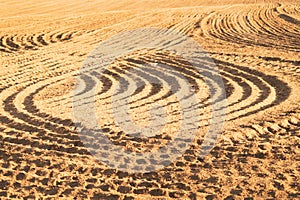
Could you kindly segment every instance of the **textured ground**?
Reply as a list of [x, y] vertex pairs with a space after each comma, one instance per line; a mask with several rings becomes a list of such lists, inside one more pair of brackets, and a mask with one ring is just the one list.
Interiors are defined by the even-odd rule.
[[[184, 0], [168, 1], [125, 0], [115, 1], [78, 0], [8, 1], [0, 0], [0, 183], [0, 199], [26, 198], [71, 199], [75, 197], [79, 199], [222, 199], [300, 199], [300, 24], [300, 2], [295, 0], [276, 3], [268, 1], [188, 1]], [[199, 135], [181, 158], [159, 171], [133, 174], [111, 169], [95, 159], [81, 142], [72, 120], [72, 95], [78, 71], [86, 57], [99, 43], [122, 31], [135, 29], [143, 27], [169, 28], [190, 36], [206, 50], [218, 67], [225, 85], [227, 98], [226, 121], [222, 134], [210, 154], [201, 159], [197, 156], [203, 139], [203, 133], [199, 130]], [[156, 52], [134, 54], [114, 64], [107, 72], [102, 80], [102, 93], [97, 96], [99, 106], [104, 105], [111, 95], [110, 90], [128, 68], [138, 68], [140, 64], [155, 61], [175, 67], [180, 66], [179, 72], [190, 79], [196, 89], [201, 87], [201, 79], [194, 73], [185, 71], [188, 67], [179, 59], [167, 54]], [[144, 140], [133, 138], [118, 131], [111, 119], [104, 114], [102, 124], [107, 136], [115, 143], [133, 151], [154, 150], [168, 143], [173, 138], [171, 128], [176, 126], [176, 113], [172, 125], [163, 134]], [[138, 110], [145, 109], [145, 101], [154, 102], [155, 98], [161, 98], [162, 103], [176, 107], [176, 101], [170, 96], [164, 96], [166, 88], [144, 87], [132, 99], [136, 99], [147, 96], [145, 100], [132, 103], [137, 109], [136, 121], [142, 125], [147, 116], [146, 111], [139, 115]], [[140, 77], [147, 83], [147, 73]]]

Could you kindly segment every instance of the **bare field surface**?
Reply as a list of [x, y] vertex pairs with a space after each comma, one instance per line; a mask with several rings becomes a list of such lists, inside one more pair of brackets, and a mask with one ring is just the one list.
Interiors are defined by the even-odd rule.
[[[80, 0], [6, 1], [0, 0], [0, 189], [0, 199], [145, 199], [300, 199], [300, 7], [300, 2], [285, 0], [278, 2], [273, 1], [233, 0], [220, 1], [186, 0], [165, 1], [128, 0], [114, 1]], [[189, 36], [201, 45], [218, 69], [223, 80], [227, 97], [226, 118], [222, 133], [210, 153], [203, 158], [198, 158], [202, 142], [210, 122], [209, 92], [201, 77], [190, 65], [180, 58], [161, 51], [146, 51], [136, 52], [116, 60], [99, 79], [100, 85], [94, 85], [86, 78], [86, 90], [97, 87], [96, 103], [99, 113], [99, 122], [105, 135], [116, 145], [133, 152], [155, 151], [170, 142], [179, 126], [180, 112], [178, 101], [170, 92], [170, 87], [176, 85], [171, 78], [157, 69], [157, 78], [162, 84], [158, 86], [148, 82], [153, 76], [140, 66], [149, 63], [160, 63], [174, 67], [175, 73], [188, 79], [200, 100], [199, 109], [202, 114], [196, 137], [187, 150], [180, 158], [160, 170], [142, 173], [130, 173], [111, 168], [97, 160], [83, 143], [73, 122], [73, 92], [79, 71], [88, 55], [102, 42], [121, 32], [146, 27], [167, 28]], [[131, 117], [142, 126], [150, 122], [149, 106], [157, 102], [165, 107], [169, 115], [168, 122], [161, 133], [149, 138], [138, 138], [125, 134], [116, 124], [111, 112], [112, 90], [117, 83], [124, 80], [128, 84], [138, 81], [146, 84], [130, 97]], [[128, 75], [129, 69], [136, 69], [140, 73]], [[147, 161], [120, 160], [120, 163], [141, 162]], [[110, 160], [110, 149], [105, 156]], [[136, 40], [144, 40], [137, 34]]]

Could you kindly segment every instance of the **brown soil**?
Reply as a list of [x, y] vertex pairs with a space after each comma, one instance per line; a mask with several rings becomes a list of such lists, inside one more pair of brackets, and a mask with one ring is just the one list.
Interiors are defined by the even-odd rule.
[[[0, 174], [0, 199], [41, 198], [57, 199], [159, 199], [300, 199], [300, 22], [300, 1], [285, 0], [278, 3], [270, 1], [239, 0], [211, 1], [198, 0], [192, 1], [184, 0], [166, 1], [126, 0], [114, 1], [80, 0], [6, 1], [0, 0]], [[101, 42], [122, 31], [135, 29], [145, 27], [169, 28], [190, 36], [201, 45], [210, 56], [219, 69], [224, 82], [227, 96], [226, 121], [222, 133], [212, 151], [201, 160], [198, 155], [206, 128], [199, 128], [199, 134], [182, 157], [159, 171], [133, 174], [112, 169], [95, 159], [81, 141], [73, 121], [72, 107], [73, 91], [78, 71], [87, 56]], [[100, 122], [112, 142], [132, 151], [140, 151], [155, 150], [166, 144], [173, 138], [171, 130], [178, 126], [178, 113], [170, 117], [171, 122], [161, 135], [145, 140], [137, 140], [120, 132], [109, 115], [109, 105]], [[151, 52], [142, 55], [136, 54], [113, 64], [99, 90], [104, 89], [97, 97], [97, 105], [102, 107], [110, 103], [111, 89], [126, 68], [138, 66], [133, 59], [147, 62], [151, 59], [161, 61], [176, 66], [177, 59], [167, 54], [158, 54]], [[148, 101], [153, 102], [166, 92], [166, 88], [146, 87], [133, 97], [132, 101], [147, 96], [144, 100], [131, 104], [136, 107], [132, 111], [137, 124], [147, 124], [149, 117], [146, 106], [142, 106]], [[171, 113], [177, 111], [178, 106], [173, 95], [162, 99], [161, 103], [167, 105]], [[201, 79], [190, 74], [186, 76], [195, 81], [195, 87], [203, 87]], [[205, 98], [207, 94], [198, 92], [199, 98]], [[182, 65], [182, 74], [186, 75], [184, 71], [188, 66]]]

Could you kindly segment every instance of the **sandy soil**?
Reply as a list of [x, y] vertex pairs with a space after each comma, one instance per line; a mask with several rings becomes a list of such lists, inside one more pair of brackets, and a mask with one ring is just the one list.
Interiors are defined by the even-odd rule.
[[[75, 199], [197, 199], [300, 199], [300, 29], [300, 1], [290, 0], [276, 1], [232, 0], [219, 1], [189, 0], [177, 0], [173, 1], [159, 0], [150, 1], [142, 0], [99, 1], [95, 0], [51, 0], [6, 1], [0, 0], [0, 182], [0, 199]], [[169, 28], [189, 36], [199, 43], [214, 61], [219, 70], [224, 82], [227, 96], [226, 121], [222, 133], [212, 151], [204, 159], [198, 157], [206, 127], [199, 127], [198, 135], [184, 155], [163, 169], [147, 173], [128, 173], [110, 168], [93, 157], [82, 142], [73, 122], [73, 91], [78, 72], [87, 56], [101, 42], [120, 32], [145, 27]], [[106, 136], [115, 144], [122, 146], [127, 150], [139, 152], [157, 150], [172, 140], [174, 131], [178, 126], [178, 103], [173, 95], [163, 96], [169, 90], [147, 84], [147, 72], [141, 77], [147, 85], [132, 97], [132, 114], [137, 123], [141, 125], [147, 124], [149, 120], [146, 103], [152, 103], [160, 99], [160, 103], [166, 105], [172, 115], [168, 126], [164, 129], [163, 133], [147, 139], [138, 139], [128, 136], [118, 129], [111, 116], [109, 104], [113, 86], [119, 82], [121, 77], [126, 76], [125, 69], [137, 67], [142, 63], [153, 62], [162, 62], [175, 68], [180, 66], [179, 72], [193, 82], [195, 88], [205, 88], [201, 79], [192, 71], [186, 72], [189, 66], [179, 59], [169, 54], [149, 51], [150, 52], [136, 52], [115, 62], [100, 81], [99, 93], [96, 98], [99, 109], [105, 108], [107, 112], [99, 117]], [[207, 97], [205, 92], [198, 90], [199, 99]], [[166, 86], [174, 83], [166, 81]]]

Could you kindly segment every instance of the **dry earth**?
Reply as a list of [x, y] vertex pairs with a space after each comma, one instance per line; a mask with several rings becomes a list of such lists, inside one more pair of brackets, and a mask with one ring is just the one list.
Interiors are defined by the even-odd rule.
[[[0, 0], [0, 138], [0, 199], [90, 199], [273, 199], [300, 199], [300, 26], [300, 2], [296, 0], [275, 2], [275, 1], [234, 0], [230, 1], [178, 0], [173, 1], [159, 0], [148, 1], [142, 0], [99, 1], [95, 0], [45, 0], [41, 1], [33, 0]], [[95, 159], [81, 141], [75, 127], [72, 114], [74, 81], [78, 75], [78, 70], [87, 56], [101, 42], [122, 31], [138, 29], [144, 27], [155, 27], [172, 29], [190, 36], [201, 45], [213, 60], [219, 69], [224, 82], [227, 96], [226, 123], [216, 145], [208, 155], [201, 160], [198, 155], [206, 128], [199, 127], [198, 135], [184, 155], [163, 169], [147, 173], [128, 173], [110, 168]], [[140, 89], [132, 98], [134, 118], [138, 124], [146, 124], [149, 117], [146, 111], [145, 102], [151, 103], [159, 99], [171, 109], [172, 121], [163, 133], [147, 139], [140, 139], [128, 136], [118, 129], [107, 112], [100, 121], [106, 134], [114, 143], [132, 151], [153, 151], [172, 140], [178, 117], [176, 100], [173, 95], [166, 96], [167, 88], [156, 87], [147, 83], [149, 74], [145, 71], [138, 77], [146, 83], [146, 87]], [[183, 61], [165, 52], [136, 52], [117, 61], [107, 70], [101, 80], [100, 92], [97, 96], [97, 102], [101, 109], [109, 103], [113, 86], [125, 75], [128, 68], [139, 68], [142, 63], [155, 62], [167, 64], [178, 68], [177, 72], [189, 79], [199, 97], [205, 99], [199, 88], [204, 88], [201, 78]], [[167, 85], [174, 84], [165, 80]]]

